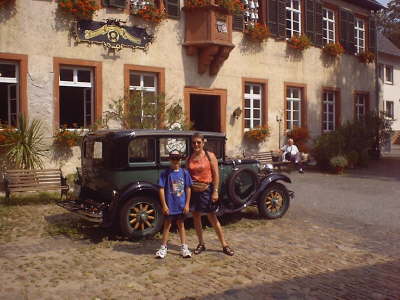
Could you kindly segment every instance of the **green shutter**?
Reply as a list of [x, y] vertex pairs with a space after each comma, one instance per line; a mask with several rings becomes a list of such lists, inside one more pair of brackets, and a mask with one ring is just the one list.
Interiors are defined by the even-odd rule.
[[355, 47], [354, 26], [354, 15], [350, 12], [346, 10], [342, 9], [340, 11], [340, 42], [346, 51], [350, 54], [354, 54], [355, 52]]
[[314, 0], [305, 0], [305, 33], [310, 39], [314, 44], [315, 42], [315, 4]]
[[269, 29], [270, 33], [276, 36], [278, 33], [278, 7], [277, 0], [268, 0], [267, 11], [267, 22]]
[[373, 52], [374, 54], [377, 50], [376, 31], [376, 24], [375, 19], [374, 17], [370, 17], [369, 20], [369, 51]]
[[277, 5], [277, 11], [278, 21], [277, 19], [278, 26], [277, 35], [282, 38], [286, 38], [286, 0], [278, 0]]
[[323, 8], [321, 2], [317, 1], [315, 3], [315, 45], [320, 46], [322, 47], [323, 45], [323, 20]]

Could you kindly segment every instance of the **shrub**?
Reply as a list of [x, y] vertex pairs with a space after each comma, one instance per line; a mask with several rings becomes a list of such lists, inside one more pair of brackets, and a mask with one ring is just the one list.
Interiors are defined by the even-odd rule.
[[296, 35], [292, 36], [291, 38], [287, 40], [289, 46], [292, 48], [297, 50], [302, 51], [310, 47], [311, 46], [311, 42], [308, 36], [303, 34], [303, 35], [298, 36]]
[[336, 131], [331, 132], [323, 134], [315, 139], [313, 148], [311, 151], [311, 153], [316, 160], [320, 168], [327, 169], [330, 167], [330, 159], [333, 157], [338, 155], [342, 153], [344, 146], [344, 141], [343, 136]]
[[263, 142], [270, 134], [269, 128], [265, 127], [257, 127], [245, 132], [244, 137], [249, 140], [255, 142]]
[[343, 169], [347, 167], [348, 163], [347, 158], [342, 155], [337, 155], [339, 156], [335, 156], [330, 159], [330, 164], [332, 168], [334, 168], [335, 171], [339, 173], [343, 171]]
[[323, 48], [323, 52], [328, 55], [335, 57], [340, 56], [344, 53], [344, 49], [340, 43], [327, 43]]
[[268, 29], [266, 25], [260, 24], [258, 23], [253, 26], [250, 26], [246, 29], [245, 34], [249, 40], [253, 41], [254, 42], [262, 42], [265, 40], [267, 40], [270, 34]]
[[351, 151], [345, 155], [348, 161], [348, 166], [351, 168], [353, 168], [358, 165], [359, 159], [359, 153], [357, 151], [353, 150]]
[[373, 63], [375, 59], [375, 54], [369, 51], [364, 51], [366, 52], [362, 52], [357, 55], [359, 59], [362, 63]]

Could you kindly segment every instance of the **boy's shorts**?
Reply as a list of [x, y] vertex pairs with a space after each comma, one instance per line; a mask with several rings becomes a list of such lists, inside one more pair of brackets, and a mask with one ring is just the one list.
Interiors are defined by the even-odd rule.
[[167, 219], [174, 222], [175, 221], [179, 220], [183, 220], [187, 217], [186, 216], [185, 214], [177, 214], [175, 215], [170, 215], [166, 216]]

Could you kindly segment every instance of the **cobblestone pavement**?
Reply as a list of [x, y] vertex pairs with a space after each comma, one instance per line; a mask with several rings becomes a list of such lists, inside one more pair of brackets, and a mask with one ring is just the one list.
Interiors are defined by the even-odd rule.
[[[385, 299], [400, 300], [400, 229], [398, 223], [400, 210], [397, 204], [400, 198], [394, 189], [375, 188], [379, 195], [370, 187], [382, 182], [391, 186], [388, 182], [399, 187], [399, 177], [386, 175], [369, 169], [338, 176], [309, 172], [302, 176], [291, 174], [297, 196], [286, 216], [277, 220], [258, 219], [256, 209], [250, 209], [235, 217], [224, 219], [227, 239], [236, 252], [235, 256], [228, 257], [221, 253], [220, 248], [211, 229], [206, 229], [205, 234], [208, 251], [191, 259], [183, 259], [179, 256], [177, 235], [173, 233], [169, 254], [164, 261], [153, 259], [154, 251], [159, 245], [159, 239], [132, 242], [109, 239], [99, 229], [83, 239], [75, 240], [64, 236], [27, 238], [21, 237], [0, 245], [0, 299], [327, 299]], [[379, 170], [386, 164], [399, 163], [398, 157], [374, 164], [370, 167]], [[196, 239], [193, 229], [189, 229], [189, 246], [196, 246]], [[335, 205], [331, 204], [334, 192], [343, 194]], [[42, 218], [50, 218], [46, 214], [55, 210], [44, 210]], [[356, 209], [364, 202], [362, 213], [358, 214]], [[381, 220], [386, 215], [397, 220]], [[368, 218], [368, 212], [374, 215], [373, 219]], [[62, 209], [56, 212], [64, 216]]]

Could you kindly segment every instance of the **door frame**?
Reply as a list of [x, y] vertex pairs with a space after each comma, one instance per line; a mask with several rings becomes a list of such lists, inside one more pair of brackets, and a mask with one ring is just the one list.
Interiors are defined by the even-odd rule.
[[184, 113], [189, 123], [190, 121], [190, 98], [191, 94], [219, 96], [220, 106], [219, 104], [220, 110], [220, 132], [226, 133], [226, 117], [227, 95], [227, 89], [211, 89], [188, 86], [184, 88]]

